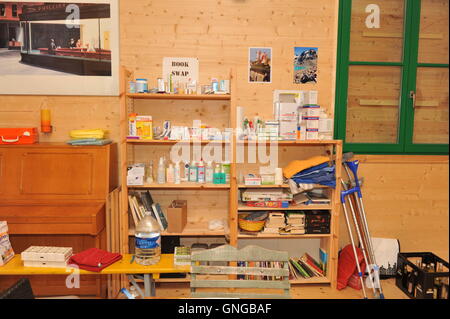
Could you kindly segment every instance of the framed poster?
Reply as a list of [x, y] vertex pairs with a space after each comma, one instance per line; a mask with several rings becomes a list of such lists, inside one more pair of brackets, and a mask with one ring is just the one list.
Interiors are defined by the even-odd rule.
[[272, 79], [272, 48], [260, 48], [254, 47], [249, 49], [249, 59], [248, 63], [249, 75], [249, 83], [271, 83]]
[[21, 0], [7, 1], [0, 0], [0, 8], [4, 14], [0, 18], [0, 94], [25, 95], [86, 95], [115, 96], [119, 94], [119, 19], [118, 0], [81, 0], [77, 2], [64, 0], [28, 1]]
[[318, 47], [294, 47], [294, 84], [317, 83], [317, 69], [318, 51]]

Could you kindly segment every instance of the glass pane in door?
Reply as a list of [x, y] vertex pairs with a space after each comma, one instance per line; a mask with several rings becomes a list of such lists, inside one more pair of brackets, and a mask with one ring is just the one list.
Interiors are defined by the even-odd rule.
[[420, 33], [419, 36], [419, 63], [437, 63], [448, 64], [449, 58], [449, 0], [422, 0], [421, 5]]
[[355, 61], [378, 62], [402, 62], [403, 54], [402, 55], [403, 47], [404, 22], [405, 0], [353, 0], [352, 5], [350, 49], [350, 60]]
[[402, 69], [401, 67], [381, 66], [351, 66], [349, 72], [349, 79], [346, 128], [346, 143], [380, 143], [395, 144], [398, 140], [398, 130]]
[[420, 144], [449, 144], [449, 72], [448, 68], [435, 68], [427, 67], [425, 68], [418, 68], [417, 74], [416, 95], [416, 99], [414, 111], [414, 120], [413, 143]]

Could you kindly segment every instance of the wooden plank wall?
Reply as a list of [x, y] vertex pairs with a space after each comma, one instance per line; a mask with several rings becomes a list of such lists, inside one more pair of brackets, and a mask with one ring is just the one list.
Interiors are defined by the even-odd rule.
[[[364, 203], [370, 230], [373, 237], [390, 238], [399, 238], [402, 252], [410, 252], [431, 251], [448, 260], [449, 240], [449, 182], [448, 178], [449, 170], [448, 156], [412, 156], [360, 155], [355, 158], [360, 159], [360, 176], [364, 177], [364, 182], [362, 190]], [[340, 246], [349, 243], [347, 229], [344, 222], [341, 217]]]
[[[205, 84], [211, 77], [227, 77], [232, 67], [236, 67], [238, 81], [236, 85], [239, 91], [237, 98], [238, 104], [246, 107], [248, 116], [271, 117], [273, 89], [317, 89], [319, 93], [319, 103], [332, 113], [334, 101], [334, 83], [337, 31], [337, 0], [300, 1], [296, 0], [198, 0], [192, 1], [170, 0], [165, 1], [147, 0], [127, 0], [120, 3], [121, 41], [121, 64], [133, 71], [137, 77], [148, 77], [153, 87], [162, 70], [162, 57], [167, 56], [177, 56], [198, 57], [200, 61], [200, 81]], [[362, 165], [361, 170], [366, 179], [364, 192], [371, 230], [375, 236], [400, 238], [403, 250], [433, 250], [445, 256], [448, 248], [448, 162], [432, 164], [432, 157], [427, 157], [421, 162], [404, 165], [390, 162], [391, 158], [377, 157], [385, 160], [380, 163], [369, 163]], [[41, 141], [66, 141], [69, 130], [81, 128], [105, 128], [110, 130], [112, 139], [119, 141], [119, 97], [35, 96], [0, 96], [0, 127], [11, 126], [39, 126], [39, 108], [45, 106], [52, 109], [54, 132], [48, 136], [41, 136]], [[319, 46], [319, 83], [315, 85], [294, 85], [292, 77], [293, 46]], [[247, 66], [248, 50], [250, 46], [273, 47], [273, 84], [248, 84], [247, 79]], [[345, 235], [346, 231], [342, 229], [340, 234]], [[146, 105], [137, 104], [140, 109]], [[344, 236], [340, 244], [346, 242]]]

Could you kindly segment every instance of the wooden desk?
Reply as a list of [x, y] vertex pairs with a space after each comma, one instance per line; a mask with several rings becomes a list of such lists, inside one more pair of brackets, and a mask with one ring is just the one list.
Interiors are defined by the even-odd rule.
[[[161, 273], [190, 273], [190, 266], [175, 266], [173, 262], [173, 254], [162, 254], [160, 262], [158, 264], [147, 266], [138, 265], [136, 262], [130, 263], [133, 255], [125, 254], [122, 259], [99, 272], [92, 272], [71, 267], [63, 268], [51, 268], [29, 267], [24, 267], [20, 255], [17, 255], [5, 265], [0, 268], [0, 276], [18, 276], [41, 275], [64, 275], [68, 276], [73, 274], [86, 275], [109, 275], [126, 274], [131, 284], [135, 287], [142, 297], [149, 297], [155, 295], [155, 291], [154, 278], [158, 278]], [[140, 289], [135, 280], [135, 275], [143, 278], [144, 284], [144, 292]]]

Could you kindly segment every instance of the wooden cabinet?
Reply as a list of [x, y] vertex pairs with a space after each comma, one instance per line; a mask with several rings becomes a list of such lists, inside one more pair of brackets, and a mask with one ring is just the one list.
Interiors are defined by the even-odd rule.
[[[64, 144], [42, 143], [31, 145], [18, 145], [0, 146], [0, 220], [7, 220], [12, 244], [16, 253], [20, 253], [31, 245], [56, 246], [72, 246], [75, 253], [93, 247], [106, 249], [106, 202], [109, 194], [117, 185], [117, 149], [116, 144], [101, 146], [72, 146]], [[105, 296], [105, 281], [99, 277], [82, 278], [79, 289], [66, 289], [65, 276], [31, 276], [32, 286], [36, 295], [51, 295], [60, 294]], [[18, 278], [12, 277], [2, 278], [0, 280], [0, 290], [6, 287]]]

